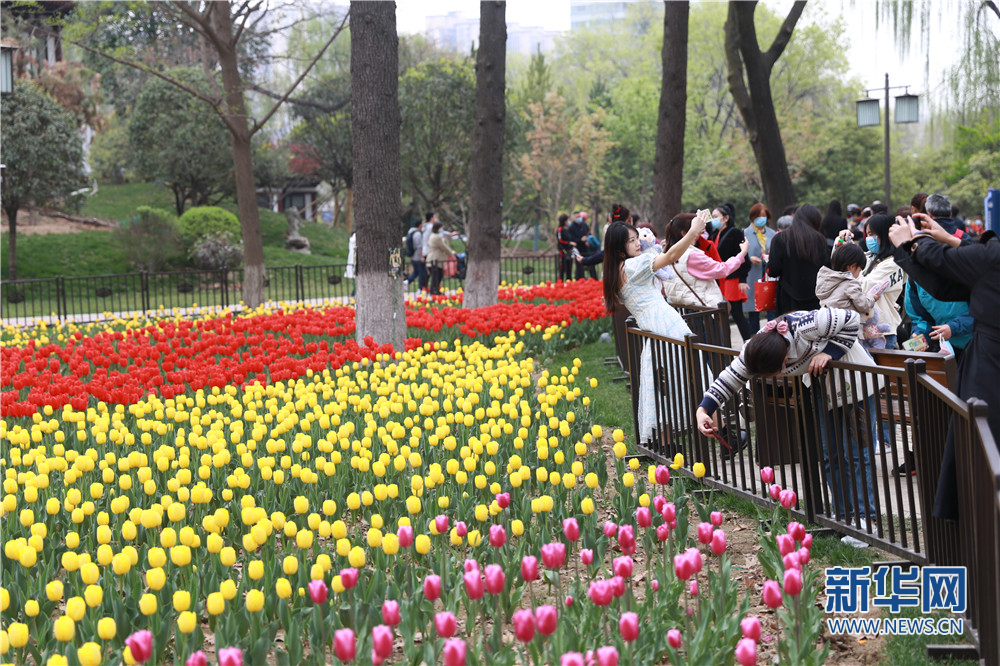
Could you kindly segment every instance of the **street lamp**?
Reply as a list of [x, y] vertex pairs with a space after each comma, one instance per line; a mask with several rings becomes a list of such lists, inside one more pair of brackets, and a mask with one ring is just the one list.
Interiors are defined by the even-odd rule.
[[[890, 146], [889, 123], [889, 89], [905, 88], [904, 94], [896, 96], [895, 117], [895, 123], [914, 123], [919, 121], [919, 97], [908, 93], [908, 86], [889, 86], [889, 77], [888, 72], [885, 76], [884, 95], [886, 113], [884, 123], [884, 162], [885, 202], [890, 211], [892, 210], [890, 196]], [[859, 127], [874, 126], [880, 124], [880, 107], [878, 98], [867, 97], [872, 90], [878, 90], [878, 88], [864, 90], [866, 97], [856, 102], [857, 123]]]

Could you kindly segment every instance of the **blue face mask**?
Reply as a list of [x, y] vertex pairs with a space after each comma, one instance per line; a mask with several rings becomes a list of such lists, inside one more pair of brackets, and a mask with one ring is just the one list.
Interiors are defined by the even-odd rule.
[[759, 228], [761, 228], [765, 226], [767, 222], [767, 218], [765, 217], [759, 217], [754, 220], [754, 225], [758, 227]]
[[718, 230], [717, 229], [721, 228], [722, 224], [722, 219], [713, 217], [710, 222], [711, 224], [712, 229]]
[[880, 243], [878, 237], [870, 236], [866, 238], [866, 244], [869, 251], [874, 254], [878, 254], [880, 250]]

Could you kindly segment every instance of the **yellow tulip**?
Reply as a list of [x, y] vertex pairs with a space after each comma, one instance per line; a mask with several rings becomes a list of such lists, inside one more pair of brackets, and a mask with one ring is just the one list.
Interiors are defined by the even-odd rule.
[[197, 618], [196, 614], [190, 611], [184, 611], [179, 614], [177, 620], [178, 629], [181, 633], [188, 634], [192, 633], [197, 628]]
[[252, 560], [248, 566], [248, 575], [253, 580], [258, 580], [264, 576], [264, 563], [260, 560]]
[[166, 581], [165, 571], [161, 568], [155, 568], [147, 571], [146, 574], [146, 580], [149, 588], [155, 591], [161, 590]]
[[75, 623], [73, 619], [65, 615], [57, 618], [53, 624], [53, 632], [56, 639], [61, 642], [68, 642], [73, 640], [75, 633]]
[[96, 583], [100, 575], [100, 570], [97, 565], [91, 562], [88, 562], [80, 567], [80, 574], [82, 582], [88, 585]]
[[706, 473], [706, 469], [704, 464], [700, 462], [696, 462], [692, 467], [693, 474], [696, 478], [700, 478], [704, 477]]
[[262, 610], [264, 606], [265, 597], [262, 591], [256, 589], [252, 589], [247, 592], [245, 601], [246, 609], [250, 612], [258, 612]]
[[356, 546], [351, 549], [348, 560], [352, 567], [359, 569], [365, 567], [366, 560], [365, 551], [360, 546]]
[[415, 548], [419, 554], [424, 555], [430, 551], [431, 543], [429, 536], [425, 534], [416, 535], [415, 542]]
[[225, 611], [225, 600], [222, 594], [218, 592], [213, 592], [208, 595], [206, 602], [206, 608], [211, 615], [218, 615]]
[[110, 617], [104, 617], [99, 620], [97, 625], [98, 635], [101, 639], [106, 641], [114, 638], [117, 634], [117, 628], [115, 620]]
[[296, 543], [299, 548], [305, 550], [311, 548], [313, 543], [313, 533], [309, 530], [301, 530], [296, 535]]
[[290, 597], [292, 593], [292, 588], [290, 582], [285, 578], [279, 578], [275, 584], [276, 592], [279, 598], [286, 599]]
[[157, 610], [158, 604], [156, 596], [150, 593], [147, 593], [142, 595], [139, 601], [139, 607], [142, 614], [146, 616], [153, 615]]
[[103, 600], [103, 588], [96, 585], [88, 585], [84, 591], [84, 596], [87, 606], [94, 608], [100, 606]]
[[[63, 583], [57, 580], [56, 581], [52, 581], [47, 584], [45, 589], [47, 598], [53, 602], [61, 600], [63, 595]], [[7, 593], [5, 589], [3, 593]]]
[[232, 600], [237, 595], [237, 587], [235, 581], [228, 579], [220, 583], [220, 592], [225, 600], [228, 601]]
[[7, 632], [11, 647], [20, 648], [25, 646], [29, 639], [29, 629], [27, 625], [22, 623], [13, 623], [8, 626]]
[[219, 555], [220, 557], [220, 562], [227, 567], [232, 567], [236, 561], [236, 551], [232, 547], [228, 547], [223, 548]]
[[86, 611], [86, 603], [82, 597], [76, 596], [67, 600], [66, 607], [66, 613], [74, 622], [78, 622], [82, 620]]
[[102, 649], [97, 643], [91, 642], [86, 642], [77, 651], [77, 658], [82, 666], [99, 666], [102, 661]]
[[36, 617], [40, 611], [40, 607], [37, 601], [32, 599], [25, 602], [24, 609], [26, 617]]

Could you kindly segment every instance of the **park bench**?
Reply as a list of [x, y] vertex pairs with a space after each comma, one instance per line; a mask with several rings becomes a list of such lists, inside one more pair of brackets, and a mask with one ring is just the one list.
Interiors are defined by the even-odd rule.
[[[924, 361], [927, 375], [952, 391], [957, 391], [957, 363], [953, 354], [944, 355], [939, 353], [897, 350], [873, 349], [869, 350], [878, 366], [904, 369], [908, 359]], [[878, 402], [880, 413], [887, 416], [891, 411], [895, 422], [905, 425], [910, 424], [911, 419], [908, 383], [904, 380], [902, 384], [903, 400], [890, 400], [885, 390], [880, 393]]]

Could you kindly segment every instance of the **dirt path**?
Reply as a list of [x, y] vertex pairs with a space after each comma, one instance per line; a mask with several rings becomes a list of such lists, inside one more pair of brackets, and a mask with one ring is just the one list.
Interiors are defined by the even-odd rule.
[[[33, 215], [23, 211], [17, 215], [17, 234], [22, 235], [33, 235], [79, 233], [85, 231], [112, 231], [115, 226], [101, 226], [68, 220], [62, 217], [51, 216], [40, 210]], [[0, 233], [5, 234], [9, 232], [9, 227], [5, 214], [0, 225]]]

